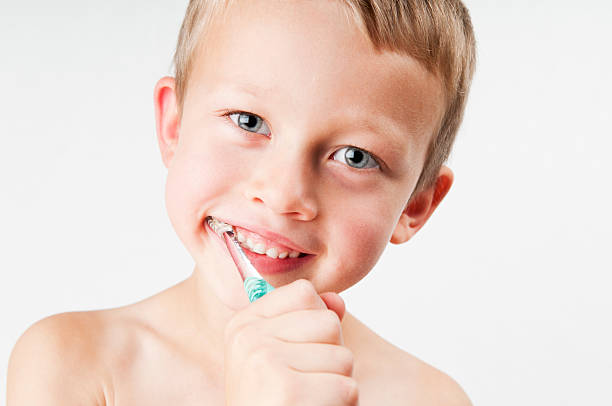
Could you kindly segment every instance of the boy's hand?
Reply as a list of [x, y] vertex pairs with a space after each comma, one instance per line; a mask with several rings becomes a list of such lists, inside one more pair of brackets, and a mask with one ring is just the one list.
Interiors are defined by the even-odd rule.
[[344, 314], [344, 303], [338, 294], [329, 292], [319, 295], [309, 281], [302, 279], [276, 289], [251, 304], [236, 314], [227, 325], [225, 332], [225, 389], [227, 406], [244, 406], [324, 405], [353, 406], [358, 404], [358, 394], [356, 382], [352, 377], [353, 363], [353, 353], [344, 346], [340, 321]]

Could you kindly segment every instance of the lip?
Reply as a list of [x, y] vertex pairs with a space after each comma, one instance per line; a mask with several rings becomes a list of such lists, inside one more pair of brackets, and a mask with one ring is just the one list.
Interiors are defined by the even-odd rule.
[[268, 275], [284, 273], [298, 269], [315, 258], [314, 254], [308, 254], [302, 257], [279, 259], [273, 259], [264, 254], [258, 254], [243, 248], [244, 253], [261, 275]]
[[[295, 258], [274, 259], [264, 254], [258, 254], [247, 249], [243, 249], [245, 254], [260, 274], [265, 275], [270, 275], [284, 273], [300, 268], [315, 258], [316, 255], [307, 253], [303, 251], [306, 255]], [[219, 242], [224, 249], [227, 250], [224, 239], [211, 229], [205, 220], [204, 222], [206, 231], [217, 238], [214, 238]], [[283, 237], [280, 241], [284, 241], [284, 245], [296, 250], [300, 250], [297, 245], [288, 240]], [[278, 234], [268, 232], [267, 235], [261, 235], [267, 238], [271, 235], [273, 236]], [[216, 219], [235, 226], [235, 225], [222, 219], [215, 217]], [[252, 228], [237, 226], [247, 230], [252, 231]], [[271, 237], [269, 239], [274, 241]]]
[[212, 216], [218, 220], [244, 230], [258, 234], [266, 239], [276, 243], [287, 247], [295, 251], [302, 253], [311, 255], [315, 255], [313, 252], [297, 244], [291, 240], [287, 238], [282, 235], [253, 224], [239, 224], [228, 221], [224, 219]]

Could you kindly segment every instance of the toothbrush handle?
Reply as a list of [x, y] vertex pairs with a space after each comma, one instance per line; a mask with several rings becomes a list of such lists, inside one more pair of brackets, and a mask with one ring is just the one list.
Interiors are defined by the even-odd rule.
[[274, 289], [269, 283], [262, 278], [252, 277], [247, 277], [244, 281], [244, 287], [251, 303], [263, 296]]
[[233, 232], [224, 232], [223, 235], [226, 245], [233, 260], [237, 267], [240, 274], [244, 281], [244, 287], [250, 302], [253, 302], [262, 296], [274, 289], [268, 282], [264, 280], [249, 260], [241, 247], [239, 242]]

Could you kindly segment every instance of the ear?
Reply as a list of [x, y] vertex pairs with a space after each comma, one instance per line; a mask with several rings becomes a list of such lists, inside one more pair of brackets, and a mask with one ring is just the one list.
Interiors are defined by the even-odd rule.
[[163, 77], [157, 83], [154, 90], [154, 101], [157, 138], [164, 165], [167, 169], [173, 157], [178, 144], [180, 121], [178, 110], [175, 86], [175, 79], [171, 77]]
[[400, 244], [409, 240], [426, 222], [433, 213], [452, 186], [454, 175], [450, 168], [442, 165], [436, 180], [432, 186], [427, 189], [423, 190], [411, 198], [407, 206], [402, 213], [393, 233], [390, 242], [394, 244]]

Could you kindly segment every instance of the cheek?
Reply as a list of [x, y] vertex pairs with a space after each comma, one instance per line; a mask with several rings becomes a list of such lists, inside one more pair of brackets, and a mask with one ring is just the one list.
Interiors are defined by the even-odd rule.
[[235, 165], [232, 165], [233, 160], [223, 159], [223, 155], [214, 144], [204, 145], [191, 145], [180, 146], [168, 170], [168, 174], [166, 182], [166, 205], [169, 217], [180, 239], [186, 244], [191, 244], [190, 239], [196, 238], [201, 231], [201, 223], [202, 217], [227, 190], [232, 184], [231, 179], [235, 179], [237, 175]]
[[[337, 285], [341, 286], [343, 290], [353, 285], [363, 278], [373, 267], [384, 250], [389, 240], [393, 225], [389, 222], [385, 223], [381, 215], [381, 207], [374, 205], [372, 210], [365, 210], [365, 204], [359, 208], [345, 208], [343, 217], [337, 217], [338, 221], [330, 226], [334, 237], [334, 244], [327, 247], [334, 251], [329, 254], [335, 261], [334, 267], [337, 271], [336, 275], [339, 280]], [[394, 218], [390, 216], [386, 218]]]

